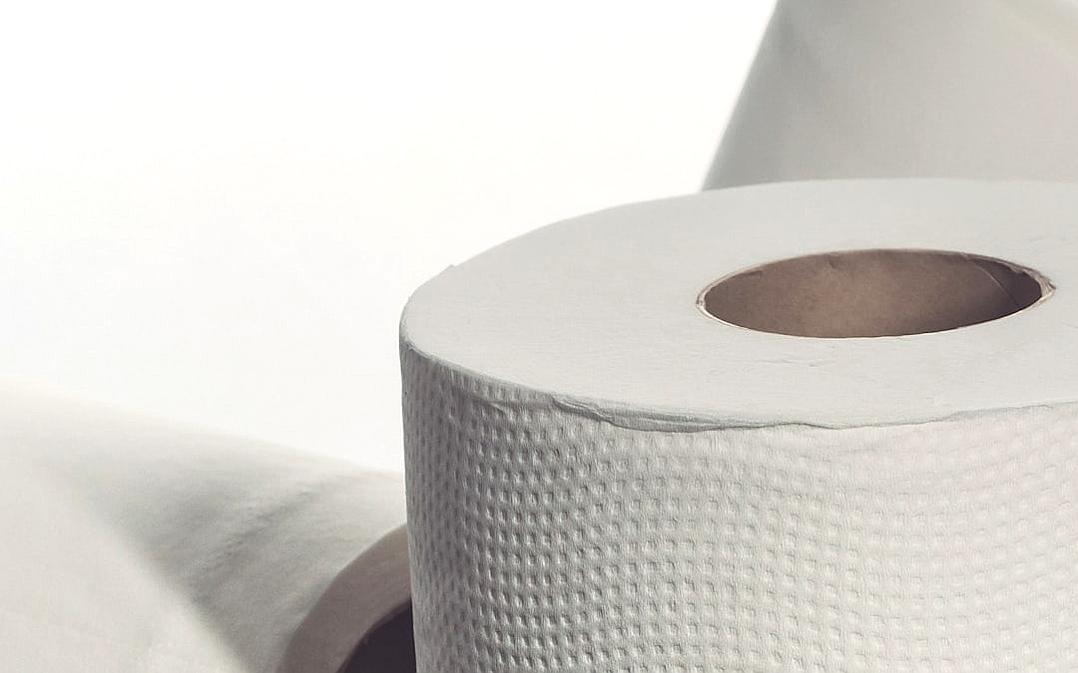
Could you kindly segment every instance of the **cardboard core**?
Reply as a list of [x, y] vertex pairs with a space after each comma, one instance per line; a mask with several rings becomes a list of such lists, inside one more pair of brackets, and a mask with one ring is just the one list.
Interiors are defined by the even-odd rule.
[[1037, 272], [1006, 261], [956, 252], [920, 250], [865, 250], [821, 254], [781, 260], [733, 274], [712, 284], [700, 295], [699, 304], [706, 313], [722, 321], [753, 330], [797, 336], [838, 338], [912, 335], [949, 330], [1002, 318], [1026, 308], [1048, 296], [1052, 289], [1047, 280]]
[[354, 651], [348, 663], [342, 668], [341, 673], [416, 673], [416, 664], [414, 646], [412, 612], [409, 607], [377, 627], [363, 639]]

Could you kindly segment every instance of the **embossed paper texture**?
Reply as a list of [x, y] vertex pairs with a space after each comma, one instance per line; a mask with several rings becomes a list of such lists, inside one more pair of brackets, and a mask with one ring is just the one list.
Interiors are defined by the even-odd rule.
[[[799, 183], [726, 190], [605, 211], [548, 227], [448, 270], [415, 293], [402, 322], [406, 462], [416, 644], [421, 673], [808, 671], [1073, 671], [1078, 664], [1078, 441], [1078, 377], [1070, 354], [1078, 306], [1068, 293], [1078, 248], [1066, 214], [1078, 212], [1078, 189], [1072, 186], [899, 180]], [[1039, 301], [994, 320], [943, 331], [871, 338], [809, 338], [749, 330], [707, 316], [695, 300], [710, 281], [776, 258], [866, 247], [867, 239], [894, 248], [950, 250], [1008, 258], [1041, 271], [1053, 284]]]

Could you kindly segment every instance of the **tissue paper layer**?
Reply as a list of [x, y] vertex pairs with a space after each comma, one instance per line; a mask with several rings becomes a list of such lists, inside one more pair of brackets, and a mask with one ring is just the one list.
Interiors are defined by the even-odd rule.
[[[9, 387], [0, 390], [0, 534], [6, 542], [0, 560], [0, 670], [66, 673], [70, 671], [181, 673], [338, 673], [352, 657], [369, 656], [361, 641], [380, 638], [379, 627], [409, 608], [409, 586], [401, 479], [254, 441], [226, 437]], [[410, 641], [410, 626], [403, 623], [398, 630]], [[379, 660], [397, 661], [383, 647]]]
[[936, 0], [932, 2], [817, 0], [780, 0], [706, 181], [708, 188], [792, 180], [870, 177], [931, 177], [1078, 180], [1078, 6], [1070, 0]]
[[[415, 293], [401, 323], [415, 629], [419, 672], [599, 671], [824, 670], [1073, 671], [1078, 663], [1078, 363], [1070, 355], [1078, 319], [1078, 300], [1068, 292], [1078, 263], [1078, 240], [1070, 223], [1078, 213], [1078, 189], [1059, 185], [902, 181], [832, 182], [733, 189], [610, 210], [542, 229], [448, 270]], [[807, 338], [753, 331], [715, 320], [696, 305], [701, 291], [719, 278], [775, 259], [872, 248], [955, 251], [1012, 261], [1043, 273], [1046, 298], [1003, 318], [950, 331], [879, 338]]]

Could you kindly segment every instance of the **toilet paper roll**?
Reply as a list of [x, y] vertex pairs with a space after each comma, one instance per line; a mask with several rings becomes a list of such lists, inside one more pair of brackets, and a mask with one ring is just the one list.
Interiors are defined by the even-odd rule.
[[0, 670], [67, 673], [71, 671], [181, 673], [335, 673], [349, 671], [400, 673], [413, 669], [403, 488], [400, 477], [271, 445], [147, 419], [14, 386], [0, 388], [0, 562]]
[[846, 0], [779, 0], [706, 182], [706, 188], [815, 178], [930, 177], [1078, 180], [1078, 6], [1071, 0], [959, 0], [850, 2]]
[[401, 331], [413, 599], [418, 665], [422, 673], [480, 673], [588, 671], [1074, 671], [1078, 665], [1078, 395], [1078, 296], [1072, 292], [1078, 273], [1078, 188], [1060, 185], [922, 181], [828, 181], [730, 189], [609, 210], [541, 229], [449, 269], [416, 291], [404, 312]]

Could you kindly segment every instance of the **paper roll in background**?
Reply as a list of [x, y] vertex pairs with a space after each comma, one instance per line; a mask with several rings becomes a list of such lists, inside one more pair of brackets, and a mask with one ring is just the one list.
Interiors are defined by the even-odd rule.
[[75, 671], [181, 673], [398, 673], [413, 669], [403, 491], [400, 478], [258, 442], [199, 431], [8, 386], [0, 391], [0, 538], [0, 670], [68, 673]]
[[541, 229], [448, 270], [416, 291], [402, 319], [406, 460], [418, 670], [422, 673], [482, 673], [588, 671], [1072, 671], [1078, 668], [1078, 360], [1073, 356], [1077, 328], [1078, 188], [1044, 184], [989, 184], [946, 181], [830, 181], [730, 189], [609, 210]]
[[708, 188], [816, 178], [929, 177], [1078, 180], [1078, 6], [1071, 0], [875, 0], [867, 3], [844, 0], [779, 0], [706, 182]]

